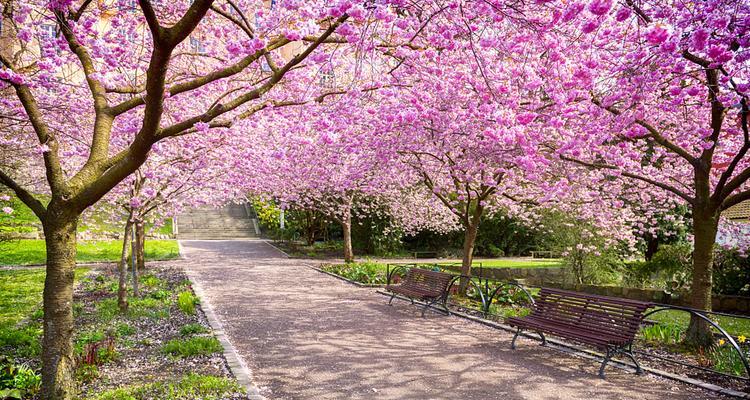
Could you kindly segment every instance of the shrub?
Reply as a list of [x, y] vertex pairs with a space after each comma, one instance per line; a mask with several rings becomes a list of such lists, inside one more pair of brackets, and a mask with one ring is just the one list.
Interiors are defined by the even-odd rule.
[[713, 292], [717, 294], [750, 296], [750, 258], [740, 255], [737, 250], [720, 249], [716, 251], [714, 264], [713, 283]]
[[184, 291], [179, 293], [177, 303], [178, 301], [178, 306], [182, 311], [188, 315], [194, 315], [196, 311], [195, 310], [195, 306], [199, 303], [199, 299], [190, 291]]
[[660, 248], [655, 254], [649, 263], [652, 274], [657, 282], [662, 282], [665, 290], [670, 293], [674, 292], [683, 288], [690, 283], [692, 272], [692, 249], [689, 243], [678, 243], [680, 244], [665, 245]]
[[382, 265], [369, 260], [362, 262], [358, 262], [346, 264], [339, 264], [329, 265], [322, 267], [325, 271], [333, 273], [354, 281], [367, 284], [382, 284], [386, 283], [385, 267]]
[[205, 333], [209, 332], [209, 329], [200, 324], [196, 323], [193, 323], [184, 325], [180, 329], [180, 336], [188, 336]]
[[185, 339], [174, 339], [167, 342], [162, 348], [162, 352], [178, 357], [186, 357], [215, 354], [222, 351], [223, 349], [219, 341], [214, 337], [205, 337], [199, 336]]

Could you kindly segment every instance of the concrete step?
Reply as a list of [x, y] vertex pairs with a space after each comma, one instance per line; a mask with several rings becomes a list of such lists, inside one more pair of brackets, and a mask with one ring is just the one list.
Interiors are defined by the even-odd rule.
[[220, 239], [243, 238], [252, 238], [257, 236], [255, 230], [256, 223], [247, 213], [246, 207], [243, 205], [232, 204], [220, 209], [198, 209], [188, 210], [176, 218], [178, 239]]

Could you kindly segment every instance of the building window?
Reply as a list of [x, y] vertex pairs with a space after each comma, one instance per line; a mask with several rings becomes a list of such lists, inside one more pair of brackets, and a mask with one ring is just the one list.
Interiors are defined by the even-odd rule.
[[335, 79], [335, 75], [333, 70], [329, 68], [321, 71], [319, 78], [320, 86], [326, 88], [334, 88], [336, 84]]
[[39, 26], [39, 35], [40, 41], [46, 42], [50, 42], [54, 40], [56, 36], [56, 26], [53, 24], [43, 24]]
[[190, 37], [190, 47], [192, 52], [199, 54], [205, 54], [206, 50], [204, 45], [199, 39], [192, 37]]

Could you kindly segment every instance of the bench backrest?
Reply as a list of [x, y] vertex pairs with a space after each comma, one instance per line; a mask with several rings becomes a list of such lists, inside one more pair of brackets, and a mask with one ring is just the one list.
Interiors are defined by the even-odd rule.
[[599, 332], [631, 341], [637, 333], [643, 318], [643, 313], [652, 305], [650, 303], [627, 299], [595, 295], [549, 288], [542, 288], [531, 315], [561, 324], [578, 328], [582, 331]]
[[416, 290], [429, 296], [437, 296], [441, 295], [446, 291], [449, 284], [453, 278], [453, 275], [437, 271], [433, 271], [417, 268], [410, 268], [403, 281], [402, 286], [411, 289]]

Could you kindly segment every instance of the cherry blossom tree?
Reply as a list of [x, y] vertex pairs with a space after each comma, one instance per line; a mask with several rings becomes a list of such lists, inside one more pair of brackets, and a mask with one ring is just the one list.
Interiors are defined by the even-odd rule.
[[[77, 226], [81, 213], [143, 165], [155, 143], [188, 134], [198, 134], [205, 129], [231, 129], [234, 121], [248, 118], [270, 104], [282, 105], [273, 98], [276, 93], [296, 91], [294, 78], [304, 76], [304, 60], [324, 43], [334, 39], [338, 29], [345, 38], [356, 37], [359, 44], [379, 36], [378, 31], [345, 24], [350, 2], [286, 2], [267, 13], [261, 1], [216, 3], [206, 0], [153, 3], [148, 0], [108, 2], [64, 0], [47, 1], [5, 2], [2, 27], [13, 39], [0, 51], [0, 81], [5, 94], [1, 105], [3, 120], [2, 146], [25, 158], [20, 168], [0, 171], [0, 182], [12, 190], [42, 221], [48, 253], [44, 297], [44, 333], [42, 347], [42, 398], [47, 399], [69, 399], [74, 397], [72, 334], [73, 325], [72, 298]], [[394, 13], [384, 4], [374, 6], [373, 18], [394, 19]], [[49, 193], [49, 203], [38, 199], [36, 193]], [[293, 78], [281, 89], [283, 78]]]
[[[739, 1], [717, 0], [688, 3], [673, 1], [626, 1], [618, 5], [608, 0], [595, 0], [588, 2], [570, 2], [559, 15], [555, 28], [546, 38], [547, 57], [559, 60], [558, 65], [545, 71], [550, 78], [544, 84], [545, 93], [558, 106], [549, 109], [548, 118], [566, 129], [560, 131], [564, 138], [557, 150], [560, 157], [585, 169], [603, 171], [611, 177], [637, 181], [687, 204], [691, 211], [693, 235], [693, 275], [690, 300], [694, 308], [711, 310], [712, 257], [722, 211], [750, 198], [750, 159], [746, 156], [750, 146], [748, 130], [748, 101], [750, 58], [750, 5]], [[687, 332], [688, 342], [705, 346], [712, 342], [707, 323], [694, 317]]]

